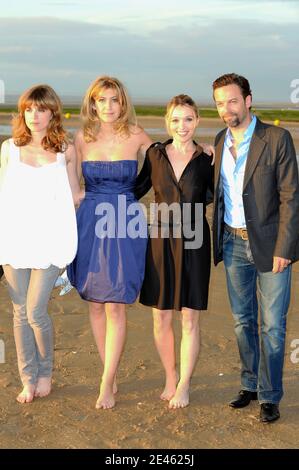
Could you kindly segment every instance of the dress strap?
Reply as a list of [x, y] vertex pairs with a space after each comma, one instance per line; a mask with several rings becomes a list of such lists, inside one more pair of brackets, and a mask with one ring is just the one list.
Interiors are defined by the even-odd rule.
[[60, 152], [56, 154], [57, 161], [60, 165], [65, 166], [66, 166], [66, 161], [65, 154], [64, 152]]
[[13, 163], [19, 163], [20, 161], [20, 147], [16, 146], [13, 140], [13, 138], [10, 138], [9, 141], [9, 161]]

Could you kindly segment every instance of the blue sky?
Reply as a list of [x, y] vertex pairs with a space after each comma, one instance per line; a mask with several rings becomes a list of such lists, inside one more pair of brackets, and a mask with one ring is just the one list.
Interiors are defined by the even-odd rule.
[[239, 0], [153, 0], [149, 1], [121, 0], [52, 1], [32, 0], [10, 0], [1, 5], [0, 79], [4, 80], [7, 94], [20, 92], [35, 83], [45, 82], [50, 84], [62, 95], [82, 95], [91, 80], [103, 73], [116, 76], [126, 84], [132, 97], [136, 100], [167, 100], [176, 93], [187, 93], [200, 102], [211, 101], [211, 83], [218, 75], [233, 71], [245, 75], [251, 83], [254, 99], [258, 102], [285, 102], [290, 104], [291, 81], [299, 77], [298, 57], [299, 45], [298, 25], [299, 21], [299, 1], [254, 0], [250, 2]]

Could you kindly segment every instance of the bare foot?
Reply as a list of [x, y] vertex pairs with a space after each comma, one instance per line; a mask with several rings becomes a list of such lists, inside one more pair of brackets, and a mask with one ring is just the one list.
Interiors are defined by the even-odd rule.
[[187, 385], [178, 385], [177, 389], [174, 396], [173, 397], [170, 401], [169, 404], [169, 408], [171, 409], [175, 409], [187, 407], [189, 404], [189, 384], [185, 384]]
[[16, 400], [20, 403], [29, 403], [33, 401], [35, 394], [35, 388], [36, 386], [32, 384], [29, 384], [24, 386], [22, 392], [17, 396]]
[[114, 407], [115, 405], [115, 401], [113, 387], [106, 385], [101, 384], [100, 393], [95, 406], [97, 410], [98, 409], [109, 409]]
[[178, 381], [178, 374], [176, 371], [171, 375], [166, 377], [166, 382], [165, 387], [160, 397], [161, 400], [168, 401], [172, 399], [175, 394], [176, 390], [176, 386]]
[[44, 397], [50, 394], [51, 390], [51, 377], [40, 377], [37, 382], [34, 396], [37, 397]]

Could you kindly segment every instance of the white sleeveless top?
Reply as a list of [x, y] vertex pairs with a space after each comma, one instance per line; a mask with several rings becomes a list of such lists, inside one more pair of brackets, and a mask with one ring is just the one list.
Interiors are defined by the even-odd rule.
[[8, 163], [0, 193], [0, 265], [8, 264], [17, 269], [32, 268], [45, 269], [52, 265], [62, 268], [72, 262], [76, 254], [77, 246], [77, 231], [75, 210], [68, 178], [64, 153], [57, 153], [56, 161], [37, 168], [20, 161], [20, 148], [14, 144], [13, 139], [9, 139], [10, 150]]

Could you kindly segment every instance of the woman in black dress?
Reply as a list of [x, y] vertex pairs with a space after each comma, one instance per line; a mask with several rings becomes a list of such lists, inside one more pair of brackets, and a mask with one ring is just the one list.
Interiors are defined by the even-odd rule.
[[[198, 356], [200, 344], [199, 315], [201, 310], [207, 310], [208, 293], [210, 273], [210, 231], [205, 215], [205, 209], [208, 197], [213, 190], [213, 169], [211, 159], [193, 139], [199, 120], [198, 111], [194, 102], [188, 95], [179, 95], [171, 99], [167, 107], [166, 124], [171, 139], [162, 144], [158, 143], [152, 145], [147, 151], [143, 167], [137, 178], [136, 194], [140, 199], [153, 185], [156, 209], [154, 221], [151, 225], [150, 235], [147, 252], [145, 276], [140, 296], [140, 303], [153, 307], [154, 335], [156, 346], [166, 373], [165, 389], [159, 398], [169, 401], [169, 408], [181, 408], [189, 405], [189, 393], [190, 381]], [[180, 351], [180, 376], [178, 381], [175, 363], [174, 333], [172, 326], [173, 310], [181, 311], [182, 327], [182, 337]]]

